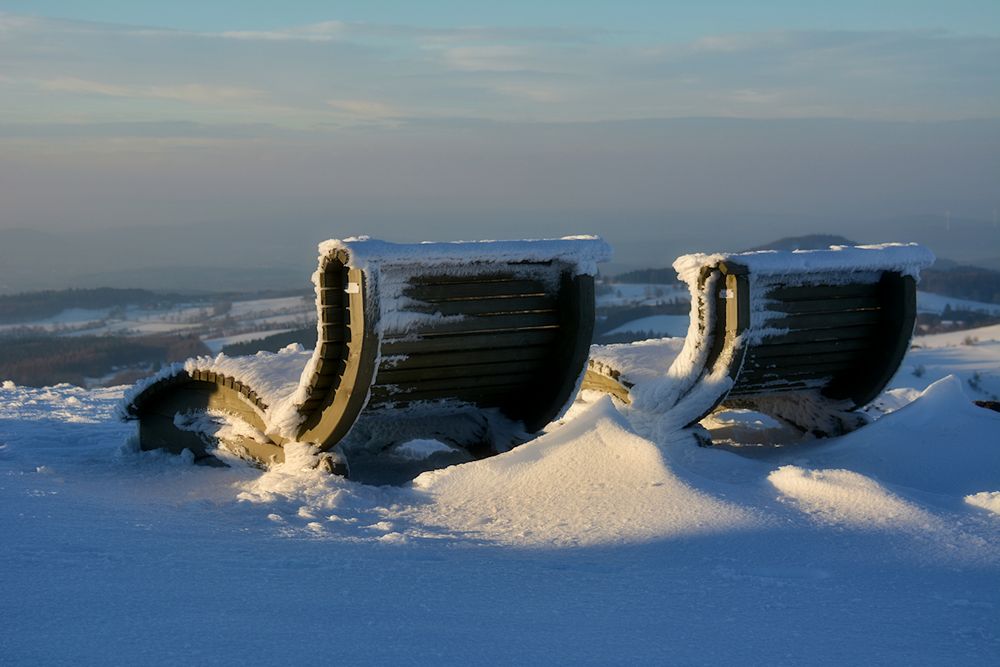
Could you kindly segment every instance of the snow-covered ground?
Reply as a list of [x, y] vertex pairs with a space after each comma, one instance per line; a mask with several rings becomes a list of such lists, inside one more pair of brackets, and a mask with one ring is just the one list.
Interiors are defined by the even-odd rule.
[[286, 463], [265, 472], [236, 462], [228, 469], [195, 467], [184, 458], [134, 450], [134, 425], [115, 422], [112, 411], [123, 389], [25, 388], [5, 383], [0, 390], [0, 568], [0, 663], [166, 664], [343, 662], [350, 664], [580, 663], [781, 664], [998, 664], [1000, 650], [1000, 414], [973, 405], [972, 373], [995, 382], [1000, 375], [1000, 342], [914, 349], [879, 405], [885, 416], [845, 437], [780, 446], [730, 445], [702, 449], [681, 432], [656, 441], [641, 418], [589, 391], [545, 435], [506, 454], [422, 475], [406, 487], [367, 487], [311, 470], [308, 452], [292, 447]]
[[205, 339], [202, 341], [209, 350], [214, 354], [219, 353], [225, 346], [235, 344], [258, 340], [271, 336], [292, 331], [292, 329], [285, 328], [281, 328], [222, 337]]
[[933, 293], [918, 291], [917, 302], [919, 312], [942, 314], [948, 305], [953, 310], [963, 310], [1000, 315], [1000, 304], [992, 304], [974, 301], [959, 299]]
[[[618, 306], [652, 304], [679, 300], [685, 302], [688, 298], [687, 289], [673, 286], [620, 284], [614, 286], [616, 292], [599, 297], [598, 302], [602, 306]], [[685, 336], [687, 329], [687, 315], [661, 315], [638, 318], [628, 322], [604, 334], [611, 335], [629, 332], [649, 332], [663, 336]], [[951, 308], [1000, 315], [1000, 305], [958, 299], [930, 293], [917, 291], [917, 303], [919, 312], [941, 314], [948, 304]], [[967, 335], [963, 333], [945, 334], [949, 345], [954, 337], [958, 336], [957, 345]], [[663, 296], [656, 297], [656, 288], [664, 289]]]

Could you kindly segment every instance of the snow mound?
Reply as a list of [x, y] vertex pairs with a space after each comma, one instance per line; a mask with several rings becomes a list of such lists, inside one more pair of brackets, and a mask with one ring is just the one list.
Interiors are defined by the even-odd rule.
[[891, 484], [927, 492], [959, 497], [986, 489], [995, 488], [1000, 476], [1000, 414], [977, 407], [965, 393], [961, 382], [953, 375], [933, 383], [910, 403], [861, 429], [826, 443], [811, 456], [811, 462], [825, 467], [848, 468]]
[[526, 546], [555, 545], [567, 546], [633, 542], [676, 536], [726, 532], [759, 522], [753, 513], [688, 486], [670, 469], [659, 446], [636, 435], [605, 396], [566, 424], [538, 439], [501, 456], [423, 474], [414, 481], [415, 488], [430, 496], [432, 502], [419, 510], [424, 522], [475, 535], [487, 541]]
[[995, 514], [1000, 515], [1000, 491], [994, 492], [982, 492], [966, 496], [965, 502], [973, 506], [985, 509]]
[[786, 497], [795, 501], [807, 512], [828, 523], [861, 527], [872, 526], [905, 526], [915, 528], [927, 528], [937, 521], [932, 516], [893, 494], [872, 479], [852, 471], [840, 469], [826, 470], [811, 470], [789, 465], [773, 471], [768, 477], [768, 481]]

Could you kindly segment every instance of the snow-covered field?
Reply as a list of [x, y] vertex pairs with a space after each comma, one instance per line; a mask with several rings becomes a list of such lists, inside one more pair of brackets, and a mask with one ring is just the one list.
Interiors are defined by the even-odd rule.
[[[687, 300], [689, 296], [672, 288], [659, 285], [631, 285], [623, 284], [614, 286], [621, 294], [608, 294], [598, 298], [598, 303], [603, 306], [618, 305], [637, 305], [657, 302], [653, 288], [660, 287], [668, 291], [658, 301]], [[604, 334], [609, 335], [631, 332], [650, 332], [662, 336], [685, 336], [688, 326], [688, 315], [654, 315], [649, 317], [642, 317], [626, 323]], [[935, 313], [939, 315], [944, 312], [945, 306], [950, 306], [954, 309], [970, 310], [976, 312], [1000, 315], [1000, 305], [953, 298], [927, 292], [917, 292], [917, 309], [922, 313]], [[957, 345], [967, 336], [967, 331], [941, 335], [942, 344]], [[1000, 327], [992, 327], [988, 333], [985, 327], [982, 331], [994, 340], [1000, 335]]]
[[608, 331], [605, 335], [611, 335], [623, 333], [651, 332], [657, 335], [667, 337], [682, 337], [686, 335], [690, 320], [688, 315], [655, 315], [632, 320], [625, 324]]
[[290, 450], [287, 463], [266, 472], [236, 462], [228, 469], [195, 467], [183, 458], [134, 450], [133, 425], [116, 422], [111, 414], [123, 388], [88, 391], [66, 385], [41, 390], [3, 384], [0, 405], [0, 663], [162, 664], [195, 663], [506, 664], [595, 663], [905, 664], [980, 665], [1000, 663], [1000, 414], [971, 403], [1000, 391], [1000, 342], [912, 349], [890, 390], [877, 403], [884, 417], [845, 437], [780, 446], [741, 444], [701, 448], [681, 432], [654, 442], [645, 418], [588, 391], [543, 437], [494, 458], [432, 472], [403, 487], [368, 487], [310, 470], [307, 451]]

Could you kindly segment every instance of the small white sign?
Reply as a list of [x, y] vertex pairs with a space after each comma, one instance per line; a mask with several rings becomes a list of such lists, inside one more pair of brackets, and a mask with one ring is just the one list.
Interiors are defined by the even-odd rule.
[[360, 293], [360, 283], [353, 282], [349, 282], [345, 288], [345, 292], [349, 294], [353, 294]]

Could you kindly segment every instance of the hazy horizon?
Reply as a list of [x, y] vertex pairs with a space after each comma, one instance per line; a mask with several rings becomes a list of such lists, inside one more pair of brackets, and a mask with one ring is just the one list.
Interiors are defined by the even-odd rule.
[[[415, 7], [402, 3], [249, 3], [155, 4], [0, 1], [0, 202], [0, 232], [24, 229], [78, 239], [80, 262], [102, 270], [251, 263], [294, 271], [321, 238], [365, 234], [401, 241], [601, 234], [616, 247], [616, 267], [666, 265], [679, 251], [740, 249], [794, 234], [831, 233], [867, 241], [934, 239], [939, 253], [967, 261], [1000, 257], [1000, 235], [994, 234], [1000, 191], [1000, 5], [971, 1], [950, 4], [888, 2], [875, 8], [857, 1], [822, 10], [784, 1], [753, 8], [729, 1], [698, 7], [661, 3], [575, 2], [572, 12], [518, 2], [491, 8], [444, 1]], [[0, 259], [24, 272], [47, 264], [9, 243]], [[88, 237], [109, 246], [93, 250]]]

